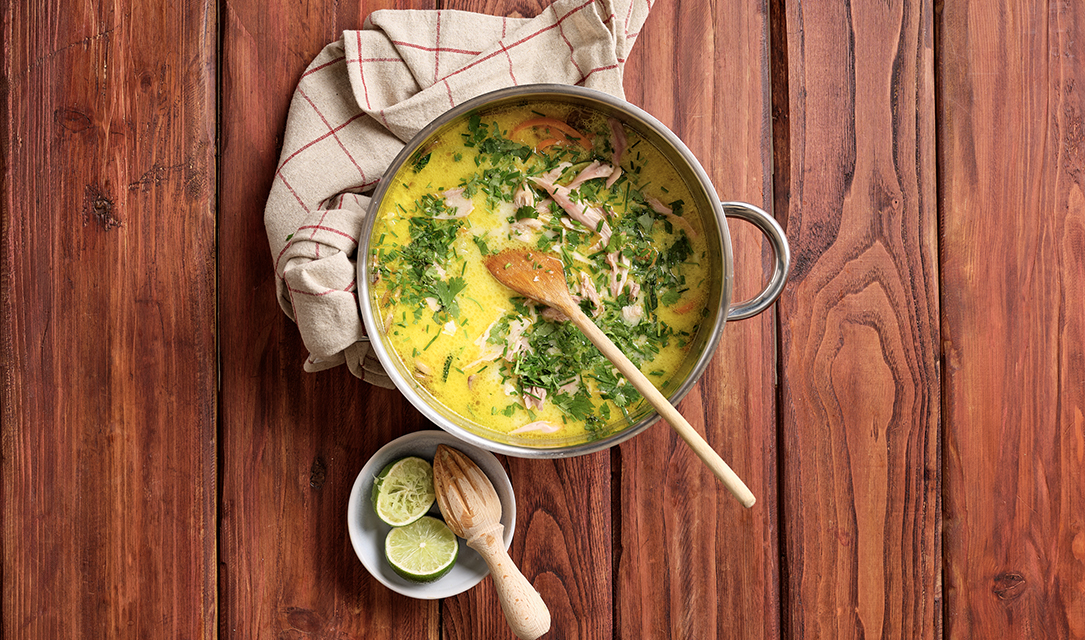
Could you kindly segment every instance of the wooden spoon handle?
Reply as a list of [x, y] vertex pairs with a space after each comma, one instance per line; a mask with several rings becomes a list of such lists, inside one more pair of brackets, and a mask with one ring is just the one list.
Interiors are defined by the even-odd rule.
[[489, 567], [504, 615], [513, 633], [522, 640], [535, 640], [550, 630], [551, 618], [549, 610], [537, 591], [516, 566], [508, 554], [502, 542], [503, 525], [498, 524], [467, 539], [467, 545], [479, 552]]
[[619, 370], [626, 378], [686, 442], [704, 463], [735, 496], [744, 507], [752, 507], [756, 500], [752, 492], [739, 477], [669, 401], [603, 332], [577, 306], [573, 305], [567, 309], [562, 309], [596, 346]]

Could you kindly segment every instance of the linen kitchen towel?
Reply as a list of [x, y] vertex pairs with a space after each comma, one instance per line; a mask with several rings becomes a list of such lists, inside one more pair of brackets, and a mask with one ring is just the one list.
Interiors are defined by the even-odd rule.
[[369, 348], [358, 307], [355, 263], [357, 246], [372, 191], [395, 156], [420, 129], [451, 107], [490, 90], [530, 83], [560, 83], [586, 86], [624, 98], [622, 76], [625, 60], [651, 8], [650, 0], [558, 0], [533, 19], [509, 18], [457, 11], [382, 10], [370, 14], [361, 30], [344, 32], [341, 39], [326, 46], [302, 75], [291, 101], [281, 155], [264, 214], [274, 264], [278, 300], [285, 313], [296, 323], [309, 354], [303, 368], [311, 373], [346, 363], [353, 374], [380, 387], [394, 386]]

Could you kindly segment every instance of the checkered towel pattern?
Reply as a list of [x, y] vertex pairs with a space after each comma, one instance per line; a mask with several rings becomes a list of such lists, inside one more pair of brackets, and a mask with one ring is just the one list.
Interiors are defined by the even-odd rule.
[[328, 45], [303, 73], [291, 102], [280, 160], [264, 214], [276, 275], [278, 300], [286, 314], [296, 322], [309, 355], [303, 369], [315, 372], [345, 363], [353, 374], [379, 386], [392, 387], [378, 360], [370, 353], [358, 307], [355, 256], [370, 193], [398, 152], [426, 124], [460, 102], [494, 89], [530, 83], [580, 84], [624, 98], [622, 79], [623, 64], [651, 8], [651, 0], [558, 0], [533, 19], [515, 19], [457, 11], [378, 10], [369, 16], [361, 31], [346, 31], [340, 40]]

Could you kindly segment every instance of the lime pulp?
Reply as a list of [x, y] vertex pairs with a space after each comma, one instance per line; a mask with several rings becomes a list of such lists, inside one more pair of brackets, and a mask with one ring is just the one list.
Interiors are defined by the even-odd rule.
[[458, 543], [455, 535], [443, 521], [429, 516], [425, 516], [408, 525], [394, 528], [387, 535], [385, 541], [385, 556], [392, 568], [401, 576], [415, 582], [429, 582], [444, 576], [455, 564], [458, 554]]
[[432, 466], [428, 461], [417, 457], [407, 457], [392, 462], [385, 466], [375, 480], [372, 492], [374, 508], [379, 518], [387, 524], [394, 527], [401, 527], [416, 521], [428, 512], [435, 499]]

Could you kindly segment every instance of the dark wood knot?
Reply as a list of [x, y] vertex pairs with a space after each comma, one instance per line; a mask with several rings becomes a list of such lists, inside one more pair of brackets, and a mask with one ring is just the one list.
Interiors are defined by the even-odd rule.
[[994, 577], [992, 589], [993, 593], [1001, 600], [1010, 600], [1018, 598], [1024, 591], [1026, 587], [1026, 580], [1022, 574], [1011, 571], [998, 574]]
[[83, 213], [83, 224], [85, 225], [92, 220], [96, 221], [104, 231], [110, 231], [121, 226], [121, 221], [116, 217], [114, 201], [100, 185], [96, 183], [86, 185], [85, 191]]
[[326, 473], [327, 469], [326, 464], [321, 457], [316, 457], [311, 465], [310, 474], [310, 486], [316, 489], [320, 489], [326, 481]]
[[66, 108], [59, 108], [54, 111], [54, 121], [57, 125], [70, 132], [77, 133], [87, 130], [93, 125], [91, 118], [85, 113], [77, 109], [64, 107]]

